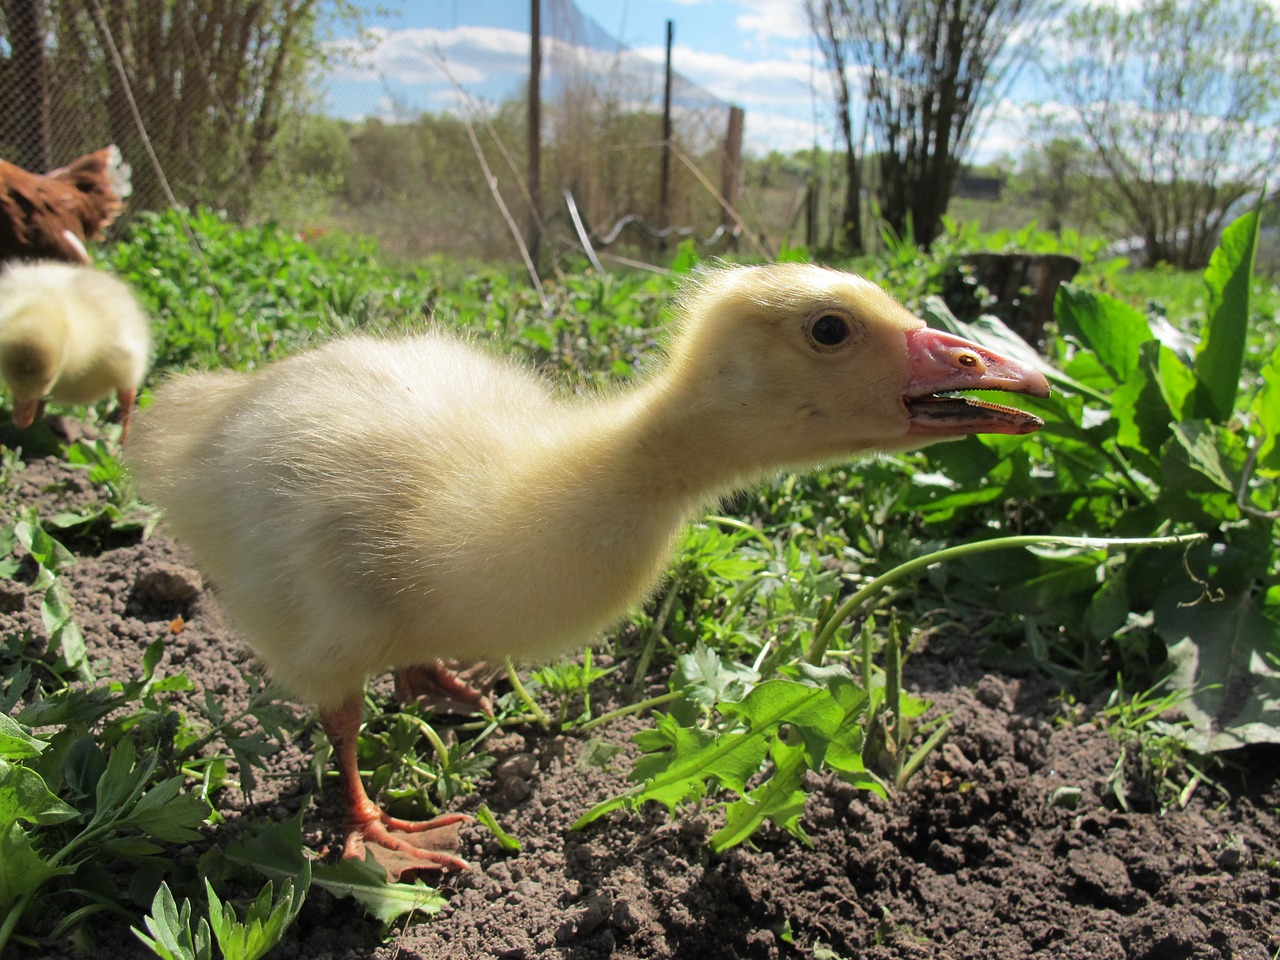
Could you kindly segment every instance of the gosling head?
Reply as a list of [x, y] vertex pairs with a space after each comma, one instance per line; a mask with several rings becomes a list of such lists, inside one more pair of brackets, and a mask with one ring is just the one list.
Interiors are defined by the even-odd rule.
[[15, 425], [23, 428], [30, 427], [38, 413], [40, 400], [52, 391], [62, 365], [64, 347], [56, 343], [54, 338], [42, 335], [39, 331], [29, 331], [27, 336], [9, 338], [0, 335], [0, 374], [12, 392], [14, 397], [12, 418]]
[[672, 343], [670, 373], [691, 413], [700, 410], [721, 419], [726, 443], [766, 446], [785, 463], [832, 459], [861, 451], [900, 450], [974, 433], [1027, 434], [1043, 425], [1038, 418], [1012, 408], [944, 394], [963, 389], [999, 390], [1048, 397], [1049, 385], [1040, 372], [955, 336], [932, 330], [874, 283], [854, 275], [807, 264], [779, 264], [760, 267], [731, 268], [706, 275], [687, 291], [682, 304], [684, 319]]

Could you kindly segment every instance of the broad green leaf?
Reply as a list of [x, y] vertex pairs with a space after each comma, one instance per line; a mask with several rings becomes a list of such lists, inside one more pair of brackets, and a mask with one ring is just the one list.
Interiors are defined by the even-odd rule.
[[767, 733], [774, 731], [784, 722], [795, 729], [802, 737], [814, 768], [821, 766], [827, 745], [840, 725], [845, 713], [826, 688], [783, 679], [774, 679], [758, 685], [741, 702], [720, 704], [719, 711], [728, 716], [736, 716], [746, 721], [754, 732]]
[[663, 803], [673, 814], [678, 805], [704, 796], [707, 781], [714, 780], [724, 787], [742, 792], [745, 788], [746, 781], [758, 771], [767, 753], [768, 741], [757, 731], [716, 735], [707, 731], [684, 727], [676, 729], [676, 740], [669, 753], [645, 758], [637, 764], [635, 773], [644, 777], [644, 785], [622, 799], [630, 805], [647, 800]]
[[62, 763], [61, 774], [66, 785], [76, 794], [87, 796], [95, 794], [99, 781], [106, 769], [107, 757], [99, 745], [91, 735], [86, 734], [72, 742], [67, 749]]
[[1158, 382], [1166, 404], [1174, 420], [1189, 419], [1188, 404], [1194, 393], [1196, 382], [1194, 371], [1173, 351], [1162, 345], [1158, 357]]
[[6, 915], [18, 897], [35, 892], [48, 880], [57, 875], [66, 875], [74, 872], [74, 867], [56, 867], [50, 864], [35, 850], [22, 826], [15, 822], [0, 830], [0, 916]]
[[1262, 387], [1253, 403], [1252, 410], [1262, 434], [1262, 439], [1257, 462], [1260, 467], [1267, 470], [1280, 472], [1280, 345], [1277, 346], [1262, 371]]
[[1111, 408], [1118, 424], [1116, 440], [1121, 446], [1146, 452], [1155, 452], [1168, 439], [1172, 414], [1157, 373], [1161, 345], [1153, 340], [1142, 345], [1139, 362], [1127, 380], [1117, 385], [1111, 397]]
[[410, 914], [430, 915], [436, 913], [446, 904], [446, 900], [433, 888], [426, 886], [422, 881], [387, 883], [385, 870], [370, 855], [363, 862], [346, 859], [332, 865], [315, 865], [313, 873], [313, 882], [337, 896], [353, 896], [365, 910], [385, 924], [391, 924], [400, 917]]
[[1207, 753], [1237, 748], [1252, 743], [1280, 743], [1280, 635], [1280, 626], [1263, 615], [1254, 597], [1236, 591], [1215, 602], [1207, 596], [1187, 605], [1185, 589], [1168, 591], [1155, 605], [1156, 625], [1175, 667], [1170, 686], [1189, 695], [1180, 705], [1195, 727], [1187, 742], [1196, 752]]
[[77, 811], [49, 791], [45, 782], [36, 772], [23, 766], [0, 759], [0, 829], [6, 830], [18, 820], [44, 825], [56, 823], [78, 817]]
[[804, 746], [776, 744], [773, 753], [775, 769], [773, 774], [743, 798], [726, 806], [726, 824], [710, 838], [709, 844], [713, 852], [720, 853], [750, 838], [768, 818], [802, 841], [809, 843], [809, 839], [798, 822], [803, 813], [807, 795], [802, 787], [805, 773], [811, 768]]
[[1227, 226], [1204, 274], [1209, 296], [1207, 323], [1197, 355], [1195, 369], [1197, 387], [1194, 397], [1194, 414], [1224, 425], [1232, 416], [1241, 373], [1248, 331], [1250, 287], [1256, 253], [1259, 219], [1256, 209]]
[[231, 861], [252, 867], [270, 878], [286, 879], [300, 875], [307, 862], [302, 839], [302, 820], [306, 803], [295, 816], [280, 823], [266, 822], [242, 838], [228, 844], [225, 855]]
[[677, 806], [703, 796], [710, 781], [741, 795], [746, 791], [746, 782], [760, 770], [778, 728], [784, 723], [794, 725], [811, 753], [817, 754], [813, 765], [819, 765], [827, 743], [845, 714], [825, 688], [777, 678], [755, 687], [741, 702], [721, 703], [718, 709], [727, 716], [739, 718], [749, 725], [749, 731], [714, 734], [697, 728], [675, 726], [669, 721], [662, 731], [663, 752], [644, 757], [633, 770], [632, 778], [645, 780], [640, 787], [596, 805], [576, 821], [572, 828], [579, 829], [613, 810], [650, 801], [662, 802], [673, 814]]
[[1153, 338], [1146, 318], [1139, 312], [1121, 301], [1067, 284], [1060, 288], [1056, 302], [1056, 311], [1060, 328], [1065, 333], [1075, 337], [1093, 352], [1117, 383], [1125, 383], [1137, 367], [1142, 344]]
[[141, 831], [148, 837], [171, 842], [184, 842], [202, 839], [198, 829], [209, 813], [209, 805], [194, 792], [182, 793], [183, 778], [173, 777], [159, 783], [143, 794], [120, 823]]
[[30, 735], [19, 724], [6, 714], [0, 714], [0, 757], [16, 760], [25, 759], [37, 756], [48, 747], [47, 743]]
[[105, 769], [96, 784], [96, 807], [94, 815], [94, 823], [105, 818], [114, 818], [135, 794], [139, 794], [156, 761], [154, 757], [141, 767], [135, 766], [136, 752], [131, 741], [126, 739], [119, 742], [109, 755]]
[[56, 573], [63, 566], [70, 565], [74, 560], [74, 556], [59, 542], [51, 537], [42, 527], [34, 510], [24, 511], [23, 517], [13, 528], [17, 539], [30, 554], [40, 565]]
[[1196, 473], [1223, 491], [1234, 492], [1235, 487], [1223, 461], [1220, 449], [1220, 441], [1226, 437], [1220, 436], [1219, 429], [1211, 425], [1192, 422], [1174, 424], [1173, 433], [1175, 443], [1170, 449], [1180, 454], [1180, 459]]

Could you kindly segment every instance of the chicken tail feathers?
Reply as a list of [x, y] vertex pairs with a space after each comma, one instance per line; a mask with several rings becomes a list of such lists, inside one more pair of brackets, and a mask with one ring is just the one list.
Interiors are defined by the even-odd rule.
[[124, 206], [124, 201], [132, 192], [130, 165], [124, 162], [120, 150], [114, 145], [110, 145], [78, 158], [65, 166], [49, 172], [48, 178], [61, 181], [82, 195], [81, 216], [87, 240], [98, 239], [106, 228], [118, 217]]

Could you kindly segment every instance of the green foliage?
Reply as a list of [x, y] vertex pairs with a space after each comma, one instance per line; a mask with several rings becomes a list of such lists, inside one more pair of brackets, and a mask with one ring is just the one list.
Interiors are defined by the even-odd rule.
[[60, 575], [62, 568], [74, 559], [69, 551], [45, 531], [34, 509], [26, 509], [13, 527], [11, 535], [23, 548], [36, 565], [36, 575], [32, 585], [33, 590], [43, 590], [41, 614], [48, 638], [48, 650], [59, 655], [55, 670], [73, 672], [81, 679], [91, 682], [94, 678], [87, 662], [83, 635], [71, 615], [71, 598]]
[[[1229, 227], [1205, 274], [1206, 310], [1198, 339], [1106, 296], [1066, 287], [1059, 297], [1059, 365], [1068, 379], [1054, 378], [1063, 395], [1036, 406], [1046, 420], [1044, 447], [1027, 446], [1043, 489], [1055, 493], [1038, 501], [1044, 521], [1130, 535], [1200, 532], [1208, 537], [1184, 556], [1146, 555], [1094, 577], [1085, 566], [1073, 578], [1035, 579], [1005, 594], [1014, 608], [1070, 639], [1070, 645], [1040, 643], [1040, 653], [1065, 669], [1105, 677], [1108, 669], [1153, 680], [1167, 664], [1188, 699], [1184, 707], [1196, 722], [1188, 740], [1201, 752], [1280, 737], [1276, 659], [1280, 652], [1280, 592], [1275, 585], [1280, 546], [1274, 462], [1259, 455], [1272, 450], [1275, 415], [1266, 404], [1276, 396], [1274, 327], [1256, 324], [1250, 298], [1258, 215], [1250, 213]], [[988, 330], [957, 326], [979, 339], [989, 338]]]
[[[146, 650], [135, 678], [126, 681], [83, 679], [69, 665], [70, 599], [58, 576], [71, 553], [47, 532], [34, 510], [26, 509], [1, 539], [21, 546], [36, 569], [34, 587], [44, 585], [43, 623], [50, 642], [42, 660], [31, 656], [29, 636], [5, 636], [0, 656], [4, 695], [0, 697], [0, 914], [0, 953], [14, 937], [32, 942], [67, 935], [100, 911], [124, 911], [141, 893], [153, 891], [167, 863], [168, 846], [203, 841], [200, 829], [210, 815], [209, 796], [226, 782], [226, 758], [205, 755], [205, 748], [215, 737], [227, 740], [249, 770], [248, 756], [234, 745], [246, 739], [237, 728], [249, 713], [267, 729], [281, 714], [267, 696], [254, 700], [246, 714], [228, 718], [216, 710], [211, 729], [204, 733], [171, 706], [172, 695], [191, 691], [185, 674], [159, 675], [164, 641], [155, 641]], [[122, 886], [104, 873], [106, 863], [119, 873], [132, 873], [133, 883]], [[55, 897], [63, 910], [32, 910], [33, 905]], [[18, 569], [6, 566], [6, 577]]]
[[269, 879], [256, 898], [247, 905], [245, 920], [239, 921], [233, 904], [221, 901], [207, 877], [205, 881], [209, 920], [201, 919], [194, 932], [191, 927], [191, 902], [185, 898], [179, 908], [167, 883], [161, 883], [152, 905], [152, 913], [144, 919], [151, 937], [134, 928], [134, 934], [162, 960], [210, 960], [213, 956], [210, 932], [223, 960], [255, 960], [266, 955], [279, 941], [300, 910], [311, 882], [311, 866], [305, 861], [298, 879], [285, 878], [278, 899], [273, 898], [273, 883]]
[[[712, 850], [720, 851], [743, 841], [769, 819], [801, 839], [807, 839], [799, 823], [806, 796], [800, 785], [806, 771], [829, 766], [841, 773], [861, 778], [864, 772], [856, 746], [829, 750], [841, 729], [855, 729], [866, 698], [852, 683], [838, 683], [830, 687], [780, 678], [757, 684], [742, 699], [717, 701], [713, 726], [682, 725], [673, 714], [660, 718], [655, 729], [635, 737], [647, 756], [636, 764], [631, 776], [643, 786], [594, 807], [573, 825], [577, 829], [616, 809], [635, 806], [644, 801], [660, 801], [674, 814], [677, 807], [704, 797], [710, 784], [736, 793], [740, 800], [727, 808], [727, 823], [711, 839]], [[757, 786], [748, 789], [748, 784], [768, 758], [774, 763], [774, 773]]]
[[1185, 690], [1176, 689], [1161, 693], [1157, 687], [1127, 698], [1122, 682], [1111, 695], [1097, 719], [1120, 746], [1120, 753], [1107, 782], [1117, 803], [1126, 812], [1136, 808], [1151, 807], [1163, 812], [1174, 807], [1183, 808], [1200, 784], [1206, 782], [1220, 790], [1219, 786], [1192, 762], [1188, 743], [1191, 721], [1167, 719], [1185, 708], [1187, 697]]

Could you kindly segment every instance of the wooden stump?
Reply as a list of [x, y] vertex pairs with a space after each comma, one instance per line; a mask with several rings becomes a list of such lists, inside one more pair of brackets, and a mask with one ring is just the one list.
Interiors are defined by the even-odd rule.
[[1038, 350], [1043, 346], [1045, 327], [1053, 317], [1054, 301], [1059, 285], [1075, 277], [1081, 265], [1079, 260], [1070, 256], [1055, 254], [983, 253], [963, 255], [944, 296], [953, 312], [962, 318], [975, 312], [974, 282], [986, 289], [995, 299], [994, 303], [981, 303], [979, 312], [994, 313]]

